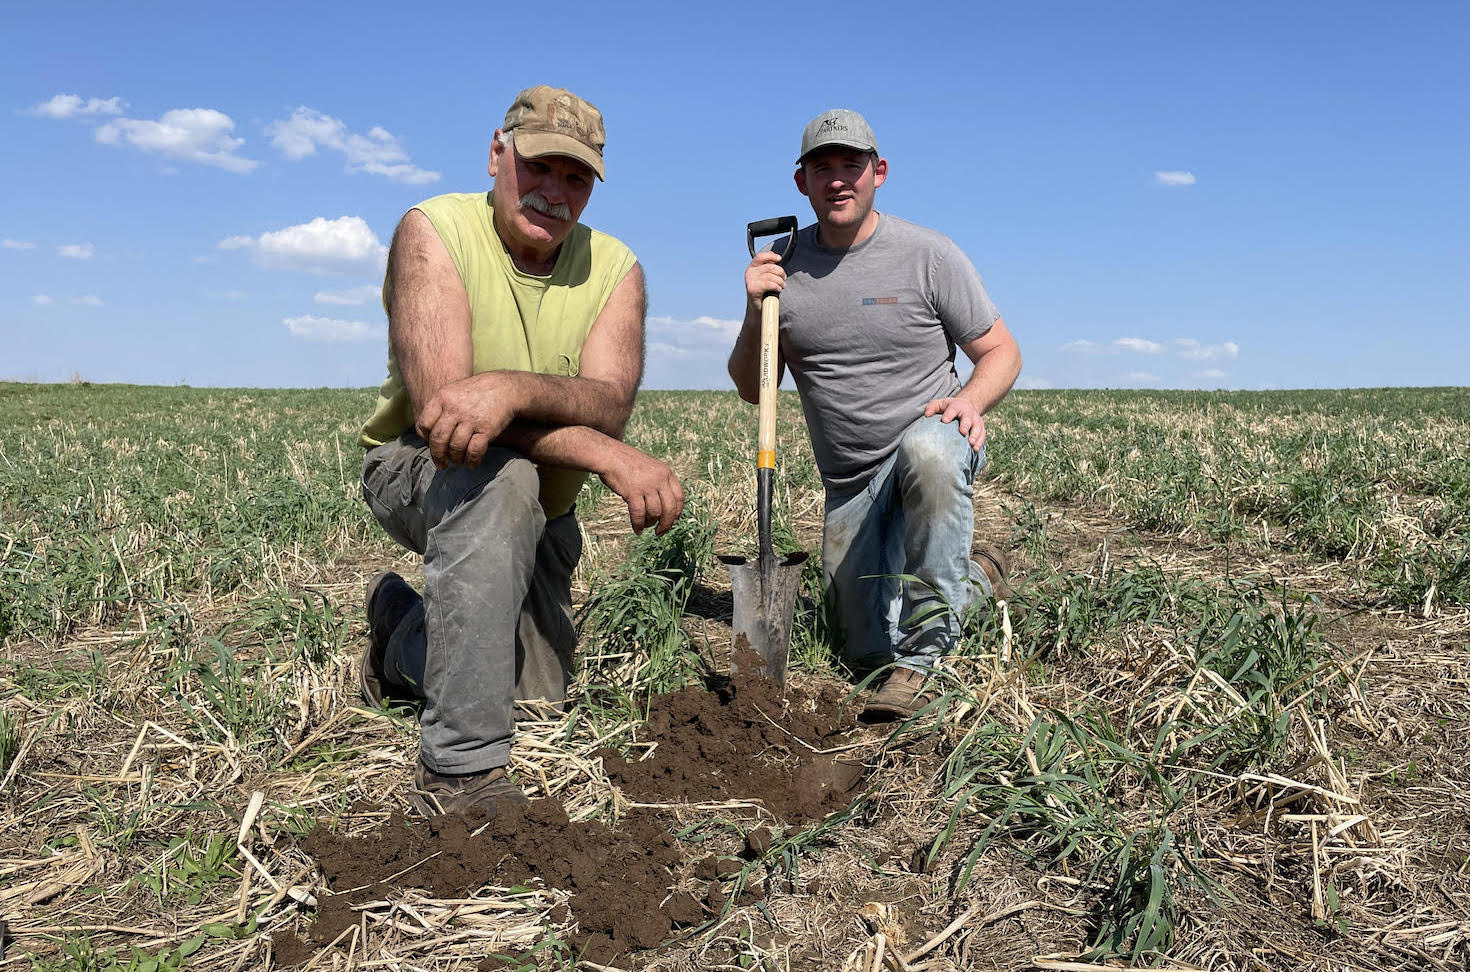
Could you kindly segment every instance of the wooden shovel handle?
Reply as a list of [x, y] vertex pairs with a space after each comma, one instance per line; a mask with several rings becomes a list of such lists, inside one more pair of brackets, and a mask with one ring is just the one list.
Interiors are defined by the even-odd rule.
[[779, 299], [775, 294], [768, 294], [762, 300], [760, 360], [759, 408], [757, 468], [774, 469], [776, 444], [776, 394], [779, 374], [778, 369]]

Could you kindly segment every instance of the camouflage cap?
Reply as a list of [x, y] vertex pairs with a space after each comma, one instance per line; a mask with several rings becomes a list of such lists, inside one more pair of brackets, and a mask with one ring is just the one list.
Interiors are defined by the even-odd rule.
[[514, 132], [515, 153], [528, 159], [548, 155], [562, 155], [578, 160], [593, 169], [599, 179], [605, 179], [603, 156], [605, 133], [602, 115], [597, 108], [566, 89], [537, 85], [520, 92], [507, 112], [502, 127], [503, 131]]
[[797, 160], [798, 166], [814, 151], [831, 146], [840, 146], [878, 154], [878, 148], [874, 134], [862, 115], [850, 109], [839, 108], [830, 110], [814, 118], [806, 127], [803, 134], [800, 154]]

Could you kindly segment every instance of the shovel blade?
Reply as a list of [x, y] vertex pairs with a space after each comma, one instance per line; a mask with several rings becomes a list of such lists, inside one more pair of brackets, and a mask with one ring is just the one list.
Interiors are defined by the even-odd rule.
[[730, 574], [734, 607], [733, 618], [734, 649], [731, 667], [732, 673], [745, 672], [771, 678], [784, 684], [790, 644], [795, 601], [807, 552], [798, 551], [779, 559], [750, 561], [743, 557], [719, 556]]

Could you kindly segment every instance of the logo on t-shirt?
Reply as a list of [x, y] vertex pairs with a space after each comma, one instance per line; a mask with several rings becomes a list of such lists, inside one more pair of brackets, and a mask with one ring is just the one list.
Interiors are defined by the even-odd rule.
[[866, 306], [896, 304], [899, 302], [897, 296], [887, 296], [885, 297], [869, 297], [861, 298], [861, 305]]

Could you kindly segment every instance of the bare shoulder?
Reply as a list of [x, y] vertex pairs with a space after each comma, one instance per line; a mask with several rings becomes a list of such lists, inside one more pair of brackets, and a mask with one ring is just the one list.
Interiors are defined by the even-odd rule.
[[415, 208], [404, 214], [395, 231], [388, 256], [389, 276], [411, 270], [422, 271], [426, 270], [447, 271], [453, 269], [453, 262], [448, 249], [431, 219], [421, 209]]
[[627, 288], [636, 291], [639, 295], [643, 294], [646, 288], [645, 276], [640, 262], [635, 260], [618, 284], [619, 289]]
[[401, 242], [407, 245], [432, 240], [440, 243], [438, 234], [431, 220], [421, 209], [415, 207], [407, 211], [401, 219], [394, 233], [394, 244]]
[[463, 285], [449, 251], [429, 217], [421, 209], [414, 208], [405, 213], [395, 231], [389, 251], [385, 276], [384, 298], [391, 315], [402, 298], [431, 291], [447, 294], [463, 292]]

